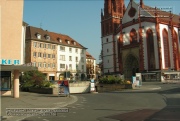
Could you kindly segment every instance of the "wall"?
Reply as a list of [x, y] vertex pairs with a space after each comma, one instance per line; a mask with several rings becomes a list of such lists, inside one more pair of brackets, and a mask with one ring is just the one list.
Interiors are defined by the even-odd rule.
[[70, 88], [69, 86], [70, 93], [89, 93], [90, 91], [90, 82], [88, 81], [86, 82], [80, 82], [74, 83], [70, 83]]
[[[103, 53], [103, 63], [104, 71], [103, 69], [104, 73], [107, 73], [109, 69], [109, 72], [114, 72], [114, 67], [113, 62], [114, 64], [113, 59], [113, 45], [112, 40], [113, 42], [113, 36], [111, 35], [107, 36], [106, 36], [102, 38], [102, 42], [103, 50], [102, 49]], [[107, 41], [108, 38], [108, 43]], [[107, 51], [108, 48], [108, 53]]]
[[[1, 0], [1, 5], [0, 3], [1, 9], [1, 35], [2, 33], [1, 40], [1, 57], [0, 59], [10, 59], [15, 60], [13, 59], [21, 60], [21, 56], [23, 52], [22, 50], [21, 52], [22, 38], [22, 26], [23, 8], [23, 0], [19, 0], [15, 2], [16, 1], [6, 0]], [[21, 61], [20, 64], [22, 63]]]

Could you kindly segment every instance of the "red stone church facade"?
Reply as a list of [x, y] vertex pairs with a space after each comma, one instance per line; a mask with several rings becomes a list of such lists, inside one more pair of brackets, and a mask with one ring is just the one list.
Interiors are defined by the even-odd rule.
[[125, 7], [124, 0], [104, 0], [104, 10], [105, 11], [101, 10], [101, 18], [102, 54], [103, 70], [103, 74], [123, 74], [126, 79], [131, 79], [136, 73], [149, 74], [155, 75], [153, 78], [160, 79], [163, 74], [171, 72], [178, 72], [180, 68], [180, 44], [179, 40], [180, 32], [180, 17], [170, 12], [162, 11], [157, 8], [150, 7], [145, 5], [143, 0], [141, 0], [137, 3], [131, 0], [128, 5], [126, 9]]

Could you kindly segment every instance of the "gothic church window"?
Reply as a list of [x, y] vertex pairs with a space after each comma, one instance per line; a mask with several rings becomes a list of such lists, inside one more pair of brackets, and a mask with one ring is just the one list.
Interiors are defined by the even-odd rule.
[[137, 33], [135, 29], [133, 28], [130, 33], [130, 42], [133, 43], [137, 42]]
[[162, 33], [163, 37], [163, 42], [164, 54], [164, 58], [165, 68], [169, 68], [170, 67], [169, 56], [169, 46], [168, 37], [168, 33], [166, 29], [164, 29]]
[[155, 57], [154, 48], [154, 44], [153, 33], [151, 29], [148, 29], [146, 33], [147, 45], [147, 50], [148, 64], [148, 69], [155, 69]]

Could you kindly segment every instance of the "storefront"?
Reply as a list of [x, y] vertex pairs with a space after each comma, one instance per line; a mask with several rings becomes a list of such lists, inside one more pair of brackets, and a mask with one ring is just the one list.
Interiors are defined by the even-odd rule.
[[0, 82], [1, 96], [6, 96], [11, 95], [15, 98], [19, 98], [19, 76], [21, 72], [23, 72], [33, 70], [37, 70], [37, 67], [35, 67], [27, 65], [1, 65], [0, 64], [1, 68], [0, 74], [1, 74], [0, 78]]
[[11, 71], [0, 71], [1, 74], [0, 79], [1, 83], [0, 84], [1, 86], [0, 87], [1, 91], [10, 91], [11, 89]]

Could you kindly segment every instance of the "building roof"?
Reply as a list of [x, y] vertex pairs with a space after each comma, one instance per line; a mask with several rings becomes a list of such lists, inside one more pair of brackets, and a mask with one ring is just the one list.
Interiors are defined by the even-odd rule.
[[[31, 39], [38, 40], [36, 35], [39, 34], [41, 35], [41, 41], [46, 41], [49, 42], [63, 45], [68, 46], [79, 48], [88, 49], [86, 48], [79, 43], [78, 42], [67, 35], [57, 33], [48, 31], [46, 30], [41, 29], [43, 28], [31, 27], [33, 26], [28, 26], [26, 30], [26, 39], [29, 40], [27, 39], [33, 40]], [[50, 38], [50, 40], [48, 41], [46, 39], [47, 34]]]
[[180, 16], [169, 12], [158, 9], [156, 9], [152, 7], [145, 5], [144, 4], [143, 9], [147, 12], [153, 17], [155, 17], [155, 11], [157, 11], [157, 15], [160, 22], [162, 22], [169, 23], [170, 19], [170, 15], [172, 14], [172, 18], [173, 24], [174, 24], [178, 25], [180, 22]]
[[29, 26], [28, 26], [26, 30], [26, 39], [35, 39], [36, 41], [37, 37], [36, 34], [40, 34], [41, 35], [41, 39], [44, 40], [46, 40], [45, 35], [48, 35], [48, 31], [46, 30], [44, 30], [40, 28]]
[[86, 48], [80, 44], [78, 42], [67, 35], [55, 33], [56, 32], [49, 32], [49, 34], [51, 38], [51, 40], [60, 44], [64, 44], [63, 45], [75, 47], [87, 49], [88, 48]]
[[92, 59], [96, 60], [93, 56], [86, 51], [86, 59]]
[[24, 26], [28, 26], [28, 23], [27, 23], [23, 21], [22, 24]]

